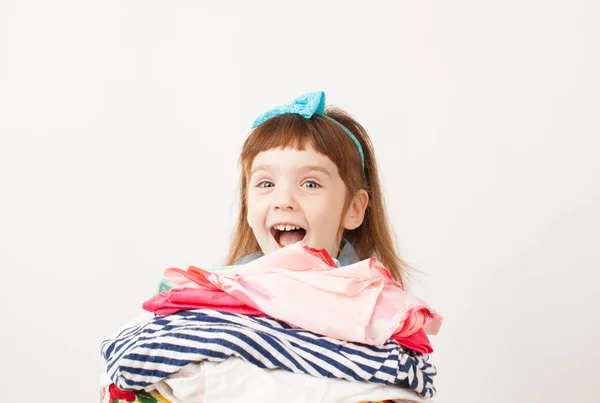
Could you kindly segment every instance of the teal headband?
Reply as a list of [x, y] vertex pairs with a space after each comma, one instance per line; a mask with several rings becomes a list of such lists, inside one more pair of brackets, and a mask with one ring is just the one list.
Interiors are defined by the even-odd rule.
[[321, 91], [301, 95], [290, 104], [276, 107], [260, 115], [254, 122], [251, 127], [254, 128], [273, 117], [285, 114], [298, 114], [308, 119], [316, 114], [324, 117], [333, 122], [345, 131], [353, 141], [357, 147], [359, 152], [363, 170], [364, 168], [364, 154], [360, 143], [352, 132], [334, 119], [324, 114], [325, 110], [325, 93]]

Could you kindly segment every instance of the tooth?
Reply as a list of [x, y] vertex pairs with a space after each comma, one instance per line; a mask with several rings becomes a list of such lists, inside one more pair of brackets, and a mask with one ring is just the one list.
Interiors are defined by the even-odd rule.
[[290, 225], [286, 225], [285, 228], [286, 231], [290, 231], [291, 230], [291, 226]]

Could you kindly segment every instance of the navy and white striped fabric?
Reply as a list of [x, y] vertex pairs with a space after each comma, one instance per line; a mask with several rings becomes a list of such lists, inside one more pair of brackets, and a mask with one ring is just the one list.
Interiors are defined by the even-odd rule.
[[124, 390], [140, 390], [158, 382], [190, 363], [206, 360], [220, 362], [234, 356], [245, 360], [261, 368], [278, 369], [320, 377], [335, 378], [358, 382], [367, 382], [402, 386], [413, 390], [425, 398], [433, 397], [435, 390], [432, 380], [436, 373], [436, 368], [427, 361], [429, 356], [404, 349], [394, 340], [379, 348], [367, 345], [342, 341], [292, 327], [275, 319], [208, 310], [190, 310], [166, 316], [158, 316], [142, 324], [125, 329], [117, 337], [102, 342], [102, 354], [107, 363], [107, 373], [116, 386]]

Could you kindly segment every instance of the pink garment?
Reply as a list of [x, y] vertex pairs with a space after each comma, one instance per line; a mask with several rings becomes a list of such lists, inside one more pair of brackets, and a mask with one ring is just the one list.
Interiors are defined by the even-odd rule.
[[266, 316], [264, 312], [246, 305], [237, 299], [221, 290], [209, 290], [201, 288], [189, 288], [175, 288], [168, 291], [164, 291], [154, 296], [143, 304], [143, 309], [158, 315], [167, 315], [175, 313], [182, 310], [203, 309], [212, 309], [216, 310], [255, 316]]
[[192, 266], [186, 271], [178, 269], [166, 269], [165, 276], [182, 275], [207, 290], [222, 290], [247, 305], [270, 316], [284, 321], [294, 326], [338, 339], [381, 346], [393, 335], [406, 338], [422, 329], [429, 334], [437, 334], [443, 319], [421, 299], [406, 292], [381, 264], [373, 258], [338, 268], [325, 250], [316, 250], [299, 242], [287, 247], [279, 249], [242, 266], [217, 272], [208, 272]]
[[[208, 290], [201, 288], [196, 283], [194, 287], [174, 288], [168, 291], [164, 291], [154, 296], [143, 304], [143, 309], [158, 315], [169, 315], [183, 310], [202, 309], [212, 309], [220, 311], [236, 313], [257, 316], [267, 316], [264, 312], [248, 306], [222, 290]], [[402, 346], [421, 353], [428, 354], [432, 353], [433, 349], [423, 329], [407, 337], [401, 337], [394, 333], [391, 338], [396, 341]]]

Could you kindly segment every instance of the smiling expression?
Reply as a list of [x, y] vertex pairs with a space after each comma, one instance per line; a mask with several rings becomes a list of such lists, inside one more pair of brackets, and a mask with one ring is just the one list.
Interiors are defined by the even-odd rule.
[[326, 156], [317, 152], [312, 148], [308, 147], [303, 151], [290, 148], [282, 149], [273, 149], [261, 152], [253, 159], [247, 190], [248, 222], [260, 247], [265, 254], [299, 240], [314, 248], [327, 250], [331, 256], [337, 257], [343, 230], [342, 219], [344, 211], [347, 190], [335, 164]]

